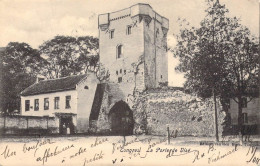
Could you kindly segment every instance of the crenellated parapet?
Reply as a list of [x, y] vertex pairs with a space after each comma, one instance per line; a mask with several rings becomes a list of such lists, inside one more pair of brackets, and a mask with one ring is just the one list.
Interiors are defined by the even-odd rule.
[[162, 25], [163, 33], [166, 34], [167, 34], [169, 27], [169, 20], [166, 18], [160, 15], [152, 9], [152, 8], [149, 4], [145, 4], [139, 3], [128, 8], [124, 9], [114, 12], [102, 14], [99, 15], [99, 27], [102, 31], [106, 30], [109, 26], [111, 21], [115, 21], [121, 19], [123, 19], [127, 17], [131, 17], [132, 19], [136, 21], [137, 19], [140, 23], [143, 19], [148, 25], [150, 23], [152, 19], [156, 20], [158, 22]]
[[148, 25], [151, 21], [153, 19], [160, 23], [161, 24], [163, 29], [168, 31], [169, 27], [169, 20], [166, 18], [160, 15], [152, 9], [152, 7], [148, 4], [139, 4], [141, 3], [134, 5], [130, 7], [131, 9], [131, 17], [133, 18], [137, 16], [141, 19], [138, 20], [140, 20], [144, 19], [147, 24], [148, 22]]

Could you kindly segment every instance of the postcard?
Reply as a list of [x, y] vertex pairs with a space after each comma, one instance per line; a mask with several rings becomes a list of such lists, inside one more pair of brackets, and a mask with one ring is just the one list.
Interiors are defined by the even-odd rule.
[[229, 165], [237, 165], [260, 166], [260, 98], [259, 13], [259, 2], [255, 0], [160, 0], [108, 0], [51, 0], [0, 0], [0, 55], [1, 61], [0, 76], [1, 93], [0, 112], [0, 166], [22, 165], [35, 166], [48, 166], [59, 165], [63, 166], [112, 165]]

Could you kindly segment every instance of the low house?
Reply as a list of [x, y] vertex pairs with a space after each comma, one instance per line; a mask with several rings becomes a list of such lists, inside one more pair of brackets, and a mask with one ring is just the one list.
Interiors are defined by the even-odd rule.
[[[252, 98], [252, 99], [248, 97], [243, 97], [242, 100], [242, 108], [243, 126], [247, 133], [254, 134], [260, 134], [260, 97]], [[234, 129], [237, 128], [238, 120], [238, 103], [235, 101], [231, 99], [230, 100], [228, 104], [228, 112], [231, 119], [231, 124]]]
[[40, 81], [32, 85], [21, 92], [21, 115], [24, 116], [50, 117], [55, 118], [55, 124], [57, 128], [57, 132], [62, 133], [68, 130], [71, 133], [78, 133], [87, 132], [89, 123], [89, 117], [95, 93], [96, 88], [98, 81], [96, 77], [93, 73], [86, 75], [80, 75], [72, 76], [56, 79], [52, 79]]

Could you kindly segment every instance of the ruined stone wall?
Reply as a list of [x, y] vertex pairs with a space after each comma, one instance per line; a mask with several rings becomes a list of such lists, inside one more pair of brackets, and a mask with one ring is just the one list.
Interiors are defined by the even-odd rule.
[[114, 102], [113, 101], [109, 101], [111, 97], [110, 95], [109, 97], [108, 89], [108, 85], [105, 90], [106, 93], [104, 93], [103, 100], [102, 99], [101, 109], [99, 113], [98, 119], [96, 123], [96, 133], [107, 133], [105, 132], [109, 131], [110, 127], [110, 122], [109, 124], [108, 118], [110, 102]]
[[[170, 129], [170, 132], [175, 134], [176, 129], [177, 131], [177, 135], [182, 136], [214, 136], [215, 132], [214, 123], [214, 109], [212, 99], [202, 100], [194, 95], [185, 93], [181, 90], [168, 89], [153, 90], [147, 91], [141, 94], [136, 98], [136, 102], [133, 108], [134, 115], [135, 121], [135, 130], [134, 132], [138, 134], [143, 133], [155, 135], [166, 135], [167, 125]], [[221, 112], [222, 108], [218, 102], [217, 108], [218, 107], [219, 126], [218, 128], [221, 134], [223, 130], [221, 125], [225, 116], [224, 112]]]
[[119, 84], [115, 83], [106, 83], [105, 86], [104, 90], [104, 94], [102, 98], [101, 107], [98, 115], [98, 119], [96, 120], [92, 120], [91, 123], [89, 130], [92, 133], [108, 133], [110, 130], [110, 123], [108, 117], [109, 112], [113, 105], [117, 102], [121, 100], [125, 100], [127, 95], [126, 94], [126, 93], [122, 91]]
[[[115, 104], [116, 103], [122, 100], [123, 101], [127, 103], [130, 107], [134, 104], [133, 94], [134, 88], [136, 92], [140, 92], [141, 91], [138, 87], [138, 85], [137, 84], [135, 88], [135, 84], [134, 81], [131, 85], [131, 83], [127, 84], [113, 83], [106, 83], [105, 85], [104, 94], [102, 97], [101, 107], [99, 112], [98, 119], [96, 120], [92, 120], [91, 122], [90, 129], [89, 129], [91, 133], [105, 133], [109, 132], [111, 124], [109, 123], [111, 123], [108, 118], [108, 115], [111, 109]], [[137, 83], [139, 78], [144, 78], [141, 75], [143, 74], [143, 70], [140, 70], [138, 75], [137, 73], [136, 78]], [[144, 83], [142, 79], [139, 81]]]

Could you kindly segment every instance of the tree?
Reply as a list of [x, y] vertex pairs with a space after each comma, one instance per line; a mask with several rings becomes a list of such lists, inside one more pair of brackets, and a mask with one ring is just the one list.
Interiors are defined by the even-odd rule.
[[223, 81], [224, 84], [223, 89], [229, 93], [224, 94], [226, 95], [234, 100], [238, 105], [238, 127], [239, 131], [243, 134], [242, 126], [244, 122], [243, 123], [242, 109], [244, 104], [243, 97], [249, 98], [249, 100], [244, 101], [247, 103], [255, 97], [259, 96], [259, 83], [258, 85], [259, 79], [259, 53], [258, 55], [259, 46], [255, 37], [251, 36], [248, 28], [238, 24], [236, 20], [234, 20], [238, 26], [231, 30], [229, 36], [233, 41], [226, 45], [227, 49], [232, 50], [228, 52], [225, 58], [225, 69], [227, 72], [227, 74]]
[[54, 39], [45, 42], [39, 47], [42, 55], [46, 59], [48, 63], [43, 71], [43, 75], [44, 75], [48, 78], [58, 78], [66, 76], [73, 75], [81, 73], [86, 73], [88, 69], [95, 71], [98, 64], [99, 57], [98, 50], [98, 39], [90, 36], [80, 37], [76, 38], [67, 36], [55, 36]]
[[95, 72], [96, 76], [100, 83], [103, 83], [109, 81], [110, 77], [110, 73], [109, 70], [106, 69], [103, 64], [99, 63], [97, 67], [98, 68]]
[[[225, 5], [221, 5], [218, 0], [208, 0], [207, 3], [208, 7], [206, 11], [206, 16], [200, 23], [199, 28], [191, 27], [185, 20], [181, 22], [181, 26], [185, 25], [177, 36], [178, 43], [175, 49], [173, 50], [175, 57], [179, 57], [180, 61], [180, 65], [176, 69], [185, 73], [186, 80], [185, 87], [195, 92], [201, 97], [206, 98], [213, 96], [215, 102], [216, 104], [216, 97], [228, 97], [236, 98], [245, 94], [250, 95], [245, 89], [251, 89], [256, 86], [256, 72], [259, 67], [254, 60], [256, 57], [256, 47], [254, 39], [251, 36], [249, 30], [241, 25], [236, 17], [232, 18], [228, 16], [228, 9], [226, 9]], [[216, 140], [218, 140], [217, 114], [216, 105], [215, 103]], [[247, 71], [245, 74], [240, 73], [240, 78], [237, 77], [242, 68]], [[244, 90], [241, 89], [241, 80], [244, 80], [243, 87]], [[238, 99], [238, 102], [240, 106], [242, 101]], [[239, 121], [240, 128], [241, 130], [241, 121]], [[239, 111], [240, 116], [242, 112]], [[243, 64], [241, 60], [241, 59], [243, 59]]]
[[10, 42], [7, 46], [2, 52], [1, 59], [1, 99], [0, 103], [1, 107], [1, 112], [6, 113], [10, 113], [15, 110], [20, 110], [20, 95], [19, 97], [20, 92], [35, 82], [37, 75], [41, 69], [42, 65], [44, 65], [44, 59], [41, 58], [39, 52], [35, 49], [31, 48], [27, 43]]

